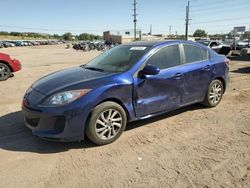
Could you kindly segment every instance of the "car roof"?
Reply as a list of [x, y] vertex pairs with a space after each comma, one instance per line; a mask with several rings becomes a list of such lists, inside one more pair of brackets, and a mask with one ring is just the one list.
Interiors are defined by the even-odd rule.
[[175, 42], [179, 42], [182, 40], [157, 40], [155, 41], [137, 41], [124, 44], [122, 45], [129, 46], [146, 46], [151, 47], [156, 46], [162, 44], [170, 43]]
[[156, 41], [140, 41], [132, 42], [124, 44], [121, 45], [128, 46], [140, 46], [153, 47], [164, 44], [178, 43], [181, 42], [179, 43], [189, 44], [193, 44], [200, 45], [196, 43], [198, 42], [196, 42], [183, 40], [160, 40]]

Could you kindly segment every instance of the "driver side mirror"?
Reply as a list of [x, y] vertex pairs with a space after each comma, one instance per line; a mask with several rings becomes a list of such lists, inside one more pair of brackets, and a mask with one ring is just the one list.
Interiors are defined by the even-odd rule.
[[145, 66], [140, 72], [140, 74], [145, 76], [146, 75], [155, 75], [159, 74], [160, 70], [159, 68], [149, 64]]

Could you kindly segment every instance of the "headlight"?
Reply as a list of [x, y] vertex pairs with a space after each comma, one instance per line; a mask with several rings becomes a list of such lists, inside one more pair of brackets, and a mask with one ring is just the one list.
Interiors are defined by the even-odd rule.
[[90, 89], [84, 89], [82, 90], [77, 90], [67, 91], [59, 93], [56, 94], [52, 96], [45, 100], [42, 104], [42, 106], [59, 106], [67, 104], [72, 102], [84, 95], [90, 91]]

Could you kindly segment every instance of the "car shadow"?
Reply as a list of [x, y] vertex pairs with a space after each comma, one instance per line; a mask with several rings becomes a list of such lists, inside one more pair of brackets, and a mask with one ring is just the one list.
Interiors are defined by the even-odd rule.
[[250, 74], [250, 67], [242, 67], [244, 68], [240, 68], [236, 70], [230, 71], [236, 73], [248, 74], [246, 73]]
[[250, 61], [250, 54], [246, 54], [248, 55], [240, 56], [229, 56], [228, 59], [230, 59], [232, 61]]
[[72, 142], [70, 143], [56, 142], [44, 140], [32, 135], [31, 130], [28, 129], [25, 125], [23, 120], [23, 116], [20, 110], [16, 112], [12, 113], [0, 117], [0, 149], [8, 150], [12, 151], [42, 153], [55, 153], [62, 152], [66, 151], [70, 149], [78, 149], [83, 148], [98, 147], [94, 145], [94, 144], [87, 140], [83, 142]]
[[[16, 112], [12, 113], [0, 117], [0, 149], [12, 151], [23, 152], [30, 152], [44, 154], [56, 153], [63, 152], [67, 151], [71, 149], [80, 149], [98, 147], [87, 139], [83, 141], [79, 142], [74, 142], [68, 143], [48, 141], [39, 138], [32, 135], [31, 131], [26, 127], [23, 121], [23, 116], [20, 110]], [[196, 110], [204, 108], [201, 104], [197, 104], [186, 107], [170, 112], [157, 116], [143, 120], [136, 121], [132, 123], [129, 123], [125, 131], [129, 131], [133, 129], [138, 128], [157, 121], [173, 116], [183, 113], [183, 112]]]

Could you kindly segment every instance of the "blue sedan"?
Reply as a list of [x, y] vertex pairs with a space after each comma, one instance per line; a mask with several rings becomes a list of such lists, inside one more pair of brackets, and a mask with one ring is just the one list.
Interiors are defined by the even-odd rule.
[[224, 55], [220, 55], [203, 45], [195, 42], [174, 40], [172, 41], [135, 42], [118, 46], [110, 50], [103, 53], [85, 65], [67, 69], [50, 74], [36, 81], [27, 91], [24, 96], [22, 104], [22, 110], [25, 118], [25, 123], [32, 131], [34, 135], [47, 139], [59, 141], [75, 141], [84, 140], [85, 136], [98, 145], [102, 145], [110, 143], [116, 140], [122, 133], [126, 127], [126, 123], [154, 116], [185, 106], [196, 103], [201, 103], [208, 107], [216, 107], [220, 102], [227, 86], [229, 66], [229, 61]]

